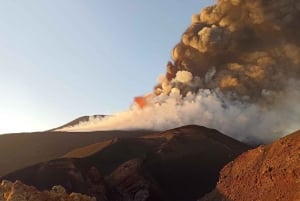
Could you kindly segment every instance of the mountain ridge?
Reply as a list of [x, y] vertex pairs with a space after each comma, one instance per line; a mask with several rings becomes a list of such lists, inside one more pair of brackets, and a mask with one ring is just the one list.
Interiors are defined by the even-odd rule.
[[[144, 196], [148, 195], [149, 200], [173, 200], [196, 199], [199, 195], [203, 195], [213, 189], [222, 167], [237, 156], [251, 147], [222, 134], [216, 130], [194, 125], [190, 125], [161, 132], [151, 133], [140, 133], [135, 136], [126, 137], [110, 138], [108, 145], [97, 151], [84, 157], [70, 158], [60, 158], [36, 164], [10, 173], [2, 177], [2, 179], [13, 180], [19, 180], [28, 185], [36, 186], [39, 190], [48, 190], [54, 185], [62, 185], [69, 192], [76, 192], [94, 196], [93, 191], [98, 197], [102, 197], [91, 189], [94, 189], [89, 182], [94, 179], [87, 175], [101, 175], [101, 182], [93, 185], [102, 186], [101, 189], [106, 189], [105, 194], [108, 200], [113, 200], [113, 197], [118, 195], [120, 199], [125, 199], [126, 196], [133, 200], [135, 196]], [[90, 153], [90, 144], [85, 147], [80, 147], [82, 153], [86, 150]], [[66, 132], [59, 135], [68, 135]], [[232, 146], [232, 150], [227, 148]]]

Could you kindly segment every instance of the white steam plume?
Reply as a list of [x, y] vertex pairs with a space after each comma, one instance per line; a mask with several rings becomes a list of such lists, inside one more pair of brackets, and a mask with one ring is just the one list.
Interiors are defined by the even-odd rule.
[[[258, 106], [257, 104], [228, 100], [219, 91], [201, 90], [196, 94], [188, 93], [185, 97], [181, 97], [179, 89], [174, 90], [168, 95], [160, 94], [162, 95], [151, 97], [148, 101], [148, 105], [142, 109], [137, 104], [133, 104], [129, 110], [99, 119], [95, 119], [76, 126], [60, 129], [60, 131], [85, 131], [108, 130], [131, 130], [136, 129], [165, 130], [180, 126], [191, 124], [203, 125], [207, 127], [214, 128], [239, 140], [252, 143], [255, 142], [268, 142], [298, 129], [300, 120], [300, 108], [299, 104], [300, 98], [300, 83], [291, 81], [285, 93], [276, 94], [278, 100], [276, 105], [272, 105], [271, 111], [267, 106]], [[270, 94], [264, 91], [264, 96], [274, 96], [274, 94]]]

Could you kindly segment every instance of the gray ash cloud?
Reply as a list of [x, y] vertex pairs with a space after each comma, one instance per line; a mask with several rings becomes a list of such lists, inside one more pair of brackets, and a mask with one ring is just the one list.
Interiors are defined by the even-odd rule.
[[[164, 93], [168, 94], [173, 87], [179, 88], [183, 96], [189, 91], [196, 92], [200, 89], [217, 89], [233, 98], [241, 101], [261, 103], [271, 103], [287, 89], [287, 83], [300, 78], [300, 1], [296, 0], [219, 0], [216, 5], [211, 6], [204, 9], [198, 14], [193, 15], [192, 19], [192, 23], [183, 34], [181, 40], [174, 48], [172, 52], [172, 60], [167, 65], [166, 79], [155, 87], [155, 93], [158, 94]], [[182, 84], [172, 81], [176, 76], [178, 71], [187, 71], [192, 73], [194, 79], [188, 84]]]

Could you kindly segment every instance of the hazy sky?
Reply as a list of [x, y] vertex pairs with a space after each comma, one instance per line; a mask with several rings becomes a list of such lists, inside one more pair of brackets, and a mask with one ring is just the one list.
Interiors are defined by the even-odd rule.
[[165, 73], [165, 66], [170, 57], [170, 51], [179, 40], [181, 35], [190, 23], [192, 14], [197, 13], [204, 7], [214, 3], [213, 0], [198, 1], [194, 0], [185, 1], [179, 0], [153, 0], [149, 1], [131, 0], [38, 0], [29, 0], [23, 1], [12, 0], [0, 2], [0, 89], [1, 93], [0, 104], [0, 133], [45, 130], [58, 126], [82, 115], [103, 114], [110, 114], [129, 108], [134, 96], [142, 95], [151, 91], [156, 82], [158, 75]]

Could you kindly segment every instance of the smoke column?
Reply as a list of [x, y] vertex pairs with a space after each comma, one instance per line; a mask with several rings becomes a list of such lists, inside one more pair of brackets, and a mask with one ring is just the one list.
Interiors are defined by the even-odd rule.
[[[162, 130], [188, 124], [197, 124], [217, 129], [224, 133], [243, 141], [260, 141], [267, 142], [300, 128], [300, 20], [300, 0], [219, 0], [216, 5], [205, 8], [198, 14], [192, 15], [192, 23], [183, 34], [181, 40], [172, 51], [172, 60], [167, 63], [165, 75], [161, 76], [153, 93], [143, 98], [139, 97], [129, 110], [107, 117], [82, 124], [64, 130], [73, 131], [136, 129], [147, 129]], [[138, 103], [144, 104], [141, 108]]]

